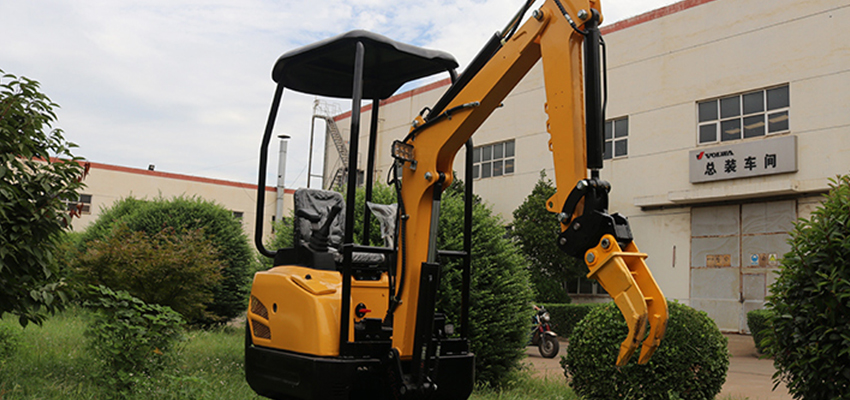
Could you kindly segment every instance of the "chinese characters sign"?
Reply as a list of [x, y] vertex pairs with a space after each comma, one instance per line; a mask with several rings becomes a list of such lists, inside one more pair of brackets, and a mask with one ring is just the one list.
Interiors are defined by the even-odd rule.
[[721, 254], [719, 255], [706, 255], [706, 266], [709, 268], [720, 268], [727, 267], [725, 268], [731, 267], [731, 254]]
[[697, 183], [724, 180], [793, 172], [797, 172], [796, 136], [785, 136], [690, 151], [689, 174], [691, 183]]

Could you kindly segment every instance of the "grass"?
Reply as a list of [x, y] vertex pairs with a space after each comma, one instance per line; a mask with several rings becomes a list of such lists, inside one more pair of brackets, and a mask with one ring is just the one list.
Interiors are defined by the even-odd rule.
[[[10, 334], [16, 343], [14, 352], [0, 359], [0, 400], [27, 399], [100, 399], [109, 397], [109, 393], [99, 386], [95, 378], [99, 372], [99, 362], [91, 357], [85, 350], [87, 340], [84, 336], [88, 315], [85, 310], [70, 310], [64, 313], [51, 317], [40, 327], [31, 325], [22, 329], [14, 318], [8, 317], [0, 320], [0, 331]], [[161, 377], [144, 382], [129, 398], [139, 399], [259, 399], [245, 382], [243, 364], [243, 329], [226, 327], [209, 331], [190, 331], [180, 352], [179, 363], [163, 373]]]
[[66, 398], [89, 399], [97, 398], [99, 393], [96, 386], [90, 383], [93, 361], [87, 355], [81, 342], [85, 328], [85, 320], [74, 313], [64, 313], [49, 319], [40, 327], [31, 325], [25, 329], [20, 327], [15, 319], [8, 317], [0, 321], [0, 328], [10, 334], [16, 344], [13, 350], [0, 364], [0, 399], [22, 399], [39, 398], [52, 399]]
[[[56, 399], [98, 399], [109, 398], [109, 392], [98, 385], [99, 361], [92, 358], [85, 350], [87, 340], [84, 335], [89, 315], [85, 310], [73, 309], [49, 318], [41, 327], [31, 325], [24, 329], [10, 316], [0, 320], [0, 400], [37, 399], [49, 400]], [[243, 359], [243, 328], [225, 327], [207, 331], [195, 330], [188, 332], [186, 341], [180, 351], [179, 362], [159, 378], [145, 381], [129, 399], [259, 399], [245, 382]], [[530, 371], [520, 371], [504, 389], [477, 386], [470, 400], [577, 400], [577, 397], [562, 379], [533, 378]], [[8, 353], [3, 343], [10, 335], [15, 345], [12, 353]], [[718, 400], [746, 400], [746, 398], [725, 396]]]
[[477, 387], [470, 398], [470, 400], [525, 400], [529, 399], [542, 400], [577, 400], [579, 399], [567, 385], [566, 381], [562, 379], [533, 378], [528, 370], [519, 373], [516, 379], [510, 383], [509, 387], [505, 389], [497, 389], [481, 387]]
[[[4, 348], [0, 342], [0, 400], [38, 399], [49, 400], [100, 399], [109, 398], [110, 392], [99, 386], [96, 378], [100, 371], [100, 363], [86, 352], [87, 339], [84, 334], [88, 321], [88, 312], [82, 309], [72, 309], [47, 319], [41, 327], [33, 325], [21, 329], [16, 319], [9, 316], [0, 320], [0, 338], [11, 337], [15, 346], [11, 353], [3, 354]], [[142, 383], [129, 398], [136, 399], [259, 399], [245, 382], [243, 358], [244, 332], [242, 328], [224, 327], [219, 329], [189, 331], [180, 352], [178, 363], [159, 377]], [[528, 371], [518, 373], [507, 389], [477, 387], [471, 398], [475, 400], [511, 400], [518, 399], [565, 400], [577, 399], [563, 381], [538, 380], [531, 377]]]

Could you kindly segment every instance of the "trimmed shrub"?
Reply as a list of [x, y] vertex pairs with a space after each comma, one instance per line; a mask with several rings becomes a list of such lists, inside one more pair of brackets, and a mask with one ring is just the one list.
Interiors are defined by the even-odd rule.
[[145, 302], [169, 307], [191, 322], [212, 318], [206, 310], [213, 299], [212, 288], [220, 282], [223, 264], [219, 259], [215, 246], [203, 234], [203, 229], [181, 232], [168, 227], [152, 236], [142, 231], [131, 231], [122, 223], [106, 239], [90, 241], [88, 250], [76, 261], [78, 278], [90, 284], [101, 285], [119, 290], [125, 290]]
[[[476, 199], [473, 208], [472, 268], [470, 302], [470, 334], [471, 350], [476, 356], [476, 380], [480, 383], [491, 386], [501, 386], [510, 381], [514, 371], [518, 370], [525, 355], [525, 348], [529, 335], [532, 311], [530, 306], [532, 293], [525, 261], [512, 241], [506, 238], [503, 222], [486, 206]], [[438, 236], [438, 249], [462, 251], [463, 213], [464, 206], [462, 184], [457, 178], [443, 195]], [[441, 260], [444, 264], [437, 310], [445, 312], [449, 320], [457, 324], [460, 320], [461, 264], [458, 260]]]
[[577, 324], [592, 310], [597, 307], [603, 306], [606, 303], [591, 303], [569, 304], [554, 304], [548, 303], [543, 305], [550, 314], [550, 322], [558, 336], [566, 338], [570, 336]]
[[134, 213], [147, 206], [149, 202], [148, 200], [138, 199], [131, 196], [115, 201], [111, 206], [101, 209], [96, 221], [87, 226], [79, 240], [79, 247], [84, 249], [87, 243], [96, 240], [103, 239], [110, 235], [114, 227], [124, 221]]
[[767, 344], [764, 340], [773, 333], [770, 331], [772, 330], [771, 321], [773, 314], [770, 310], [760, 309], [758, 310], [753, 310], [747, 313], [747, 323], [755, 344], [756, 348], [759, 353], [765, 353], [765, 348]]
[[774, 357], [774, 364], [778, 372], [774, 376], [777, 384], [784, 381], [792, 397], [799, 399], [847, 399], [850, 392], [850, 303], [850, 184], [850, 175], [833, 179], [830, 192], [824, 197], [822, 205], [814, 211], [809, 220], [802, 220], [797, 223], [789, 241], [792, 250], [784, 256], [776, 281], [770, 288], [767, 308], [773, 310], [773, 337], [768, 339], [767, 353]]
[[615, 366], [620, 344], [627, 334], [628, 328], [618, 308], [612, 302], [594, 309], [576, 326], [570, 338], [566, 356], [560, 362], [571, 379], [570, 386], [585, 399], [670, 399], [711, 400], [719, 393], [724, 382], [729, 364], [727, 340], [720, 332], [713, 320], [705, 313], [678, 303], [668, 302], [669, 318], [666, 334], [655, 354], [646, 365], [637, 365], [640, 346], [625, 367]]
[[176, 347], [183, 338], [182, 317], [168, 307], [151, 304], [147, 304], [123, 291], [114, 291], [103, 286], [90, 286], [90, 295], [95, 299], [87, 301], [85, 305], [95, 311], [92, 322], [85, 332], [90, 339], [87, 349], [101, 362], [102, 371], [98, 377], [115, 397], [124, 396], [138, 384], [157, 375], [173, 362]]
[[223, 323], [241, 314], [245, 310], [249, 287], [249, 274], [257, 269], [256, 264], [258, 262], [239, 221], [232, 216], [232, 212], [222, 206], [200, 198], [176, 197], [172, 199], [139, 200], [131, 197], [117, 201], [113, 206], [105, 210], [98, 219], [87, 229], [83, 239], [83, 247], [88, 247], [92, 241], [106, 239], [118, 225], [125, 224], [129, 230], [145, 232], [148, 236], [154, 236], [166, 228], [172, 228], [178, 231], [192, 231], [202, 229], [204, 237], [210, 241], [224, 266], [221, 281], [211, 287], [213, 300], [207, 307], [208, 317], [194, 322], [205, 324]]

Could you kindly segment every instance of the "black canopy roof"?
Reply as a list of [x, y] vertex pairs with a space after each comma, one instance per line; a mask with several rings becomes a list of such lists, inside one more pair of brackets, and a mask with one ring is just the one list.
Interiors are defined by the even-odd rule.
[[342, 98], [352, 98], [352, 93], [356, 42], [361, 42], [365, 47], [363, 94], [364, 99], [386, 99], [394, 93], [406, 82], [456, 68], [458, 64], [452, 55], [441, 51], [422, 48], [394, 41], [381, 35], [362, 30], [355, 30], [287, 52], [279, 58], [274, 67], [272, 77], [275, 82], [281, 83], [287, 88], [309, 94]]

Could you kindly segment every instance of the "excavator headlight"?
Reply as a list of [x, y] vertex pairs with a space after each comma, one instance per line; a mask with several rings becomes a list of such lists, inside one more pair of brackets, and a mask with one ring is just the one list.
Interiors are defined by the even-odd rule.
[[550, 316], [548, 312], [544, 312], [541, 318], [544, 322], [549, 322], [550, 320]]
[[393, 142], [392, 149], [392, 154], [393, 158], [403, 161], [408, 162], [414, 162], [414, 149], [412, 145], [397, 140]]

